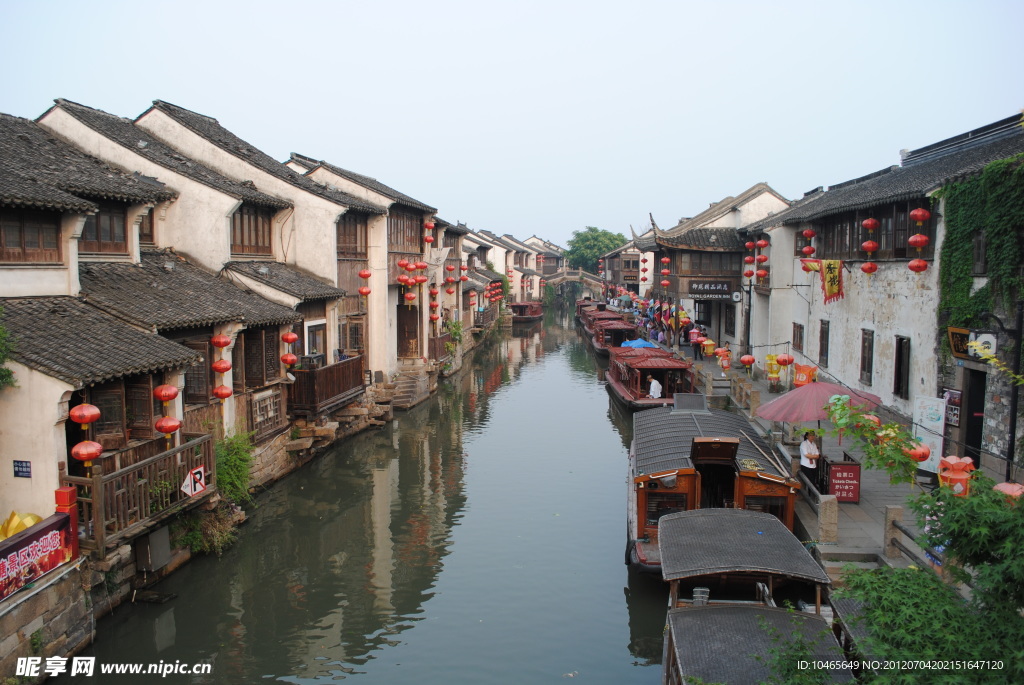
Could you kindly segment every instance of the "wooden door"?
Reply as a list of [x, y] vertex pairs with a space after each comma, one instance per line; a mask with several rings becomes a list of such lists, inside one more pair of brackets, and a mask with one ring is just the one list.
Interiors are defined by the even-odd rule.
[[418, 307], [398, 303], [397, 320], [397, 353], [399, 358], [420, 357], [418, 337], [418, 329], [419, 311]]

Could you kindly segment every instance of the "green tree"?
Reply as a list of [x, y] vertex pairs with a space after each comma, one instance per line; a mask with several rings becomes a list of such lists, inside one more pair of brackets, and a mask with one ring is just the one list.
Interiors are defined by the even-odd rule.
[[613, 233], [588, 225], [583, 231], [573, 231], [573, 236], [568, 242], [569, 249], [565, 253], [566, 260], [570, 268], [581, 268], [594, 274], [598, 269], [598, 259], [603, 255], [626, 244], [627, 240], [622, 234]]
[[[16, 384], [14, 377], [13, 371], [5, 366], [10, 356], [13, 346], [8, 333], [1, 323], [0, 325], [0, 389], [7, 387], [14, 387]], [[3, 309], [0, 307], [0, 322], [3, 318]]]

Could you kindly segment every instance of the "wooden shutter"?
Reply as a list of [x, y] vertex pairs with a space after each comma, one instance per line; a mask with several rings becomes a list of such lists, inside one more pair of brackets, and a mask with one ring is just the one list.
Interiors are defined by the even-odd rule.
[[121, 380], [93, 388], [90, 392], [90, 400], [100, 411], [100, 419], [93, 423], [89, 432], [92, 440], [101, 444], [105, 450], [120, 449], [126, 445], [124, 399], [124, 390]]
[[132, 430], [132, 438], [150, 438], [157, 437], [154, 427], [153, 400], [153, 385], [151, 376], [130, 378], [126, 383], [126, 415], [127, 427]]
[[232, 351], [233, 389], [236, 394], [244, 392], [246, 375], [245, 367], [244, 336], [237, 336], [235, 344]]
[[184, 402], [188, 404], [208, 404], [210, 399], [212, 390], [209, 346], [207, 341], [180, 341], [183, 345], [198, 352], [203, 356], [202, 360], [186, 370], [185, 379]]
[[258, 330], [248, 330], [244, 332], [245, 346], [245, 364], [246, 386], [250, 388], [262, 386], [265, 382], [264, 365], [264, 349], [262, 332]]

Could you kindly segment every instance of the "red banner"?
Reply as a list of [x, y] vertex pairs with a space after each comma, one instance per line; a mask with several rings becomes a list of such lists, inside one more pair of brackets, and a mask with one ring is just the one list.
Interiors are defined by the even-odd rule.
[[57, 513], [32, 527], [0, 542], [0, 599], [5, 598], [47, 573], [74, 559], [71, 519], [69, 514]]

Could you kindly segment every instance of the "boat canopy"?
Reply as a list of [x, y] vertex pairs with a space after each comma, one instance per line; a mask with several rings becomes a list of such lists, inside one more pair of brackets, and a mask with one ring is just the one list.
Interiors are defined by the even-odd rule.
[[699, 509], [665, 515], [659, 519], [659, 545], [663, 578], [668, 581], [727, 573], [761, 573], [799, 579], [822, 585], [831, 585], [829, 577], [794, 535], [778, 518], [770, 514], [741, 509]]
[[622, 347], [637, 348], [658, 348], [655, 344], [641, 338], [631, 341], [627, 341], [622, 344]]

